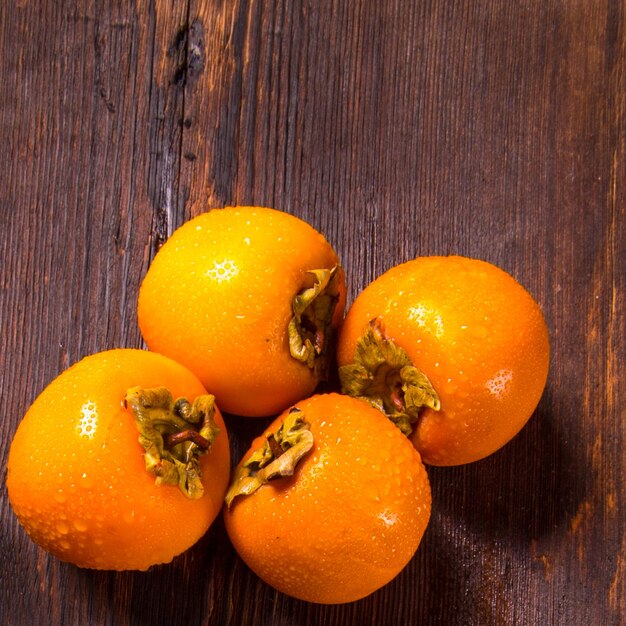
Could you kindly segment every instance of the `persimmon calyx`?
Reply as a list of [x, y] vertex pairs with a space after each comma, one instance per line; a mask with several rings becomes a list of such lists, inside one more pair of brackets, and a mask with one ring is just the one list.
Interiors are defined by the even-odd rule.
[[371, 321], [366, 331], [356, 344], [354, 362], [339, 367], [339, 377], [343, 393], [362, 399], [381, 411], [407, 436], [411, 434], [422, 410], [427, 407], [436, 411], [440, 410], [440, 401], [436, 391], [426, 375], [412, 364], [406, 351], [385, 336], [380, 321], [376, 319]]
[[232, 482], [225, 497], [226, 506], [230, 508], [232, 501], [238, 496], [250, 495], [269, 482], [279, 478], [293, 475], [299, 461], [313, 447], [314, 441], [313, 436], [301, 410], [294, 407], [288, 414], [278, 431], [267, 436], [263, 445], [256, 450], [235, 470]]
[[314, 284], [310, 287], [303, 289], [293, 298], [292, 305], [293, 316], [290, 321], [288, 331], [290, 353], [292, 357], [305, 364], [314, 371], [319, 379], [326, 379], [327, 360], [326, 356], [329, 343], [331, 343], [332, 320], [339, 297], [338, 279], [339, 275], [339, 265], [329, 269], [319, 269], [309, 271], [315, 278]]
[[170, 392], [164, 387], [145, 389], [133, 387], [127, 390], [123, 405], [132, 409], [139, 432], [139, 442], [145, 451], [144, 456], [146, 470], [155, 475], [155, 484], [160, 485], [177, 485], [186, 497], [193, 499], [200, 499], [204, 493], [199, 461], [199, 457], [207, 452], [220, 432], [214, 420], [215, 404], [214, 395], [199, 395], [191, 404], [185, 397], [174, 400]]

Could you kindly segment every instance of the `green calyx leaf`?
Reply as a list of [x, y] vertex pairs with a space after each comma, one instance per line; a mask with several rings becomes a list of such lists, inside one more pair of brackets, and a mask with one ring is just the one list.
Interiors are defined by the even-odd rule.
[[328, 345], [332, 342], [332, 319], [339, 296], [339, 266], [335, 266], [331, 269], [309, 270], [315, 278], [314, 285], [303, 290], [294, 297], [292, 304], [293, 316], [289, 323], [288, 332], [290, 353], [292, 357], [305, 364], [314, 371], [318, 379], [326, 379], [326, 374]]
[[220, 432], [214, 420], [215, 400], [213, 395], [198, 396], [191, 405], [184, 397], [174, 400], [170, 392], [164, 387], [145, 389], [134, 387], [128, 390], [123, 404], [132, 409], [140, 435], [139, 442], [145, 451], [144, 456], [146, 470], [155, 475], [155, 484], [160, 485], [177, 485], [184, 494], [191, 499], [200, 499], [204, 492], [200, 470], [199, 457], [207, 452]]
[[380, 322], [374, 319], [369, 325], [367, 330], [357, 343], [355, 353], [354, 362], [340, 367], [339, 374], [342, 392], [364, 400], [387, 415], [405, 435], [410, 435], [423, 409], [428, 407], [436, 411], [440, 410], [440, 401], [438, 395], [426, 375], [412, 364], [406, 351], [384, 336]]
[[296, 467], [301, 458], [313, 447], [314, 440], [312, 434], [301, 410], [296, 408], [292, 408], [277, 432], [269, 435], [261, 447], [254, 451], [246, 461], [236, 469], [230, 486], [225, 498], [226, 506], [230, 508], [232, 501], [238, 496], [250, 495], [272, 480], [293, 475]]

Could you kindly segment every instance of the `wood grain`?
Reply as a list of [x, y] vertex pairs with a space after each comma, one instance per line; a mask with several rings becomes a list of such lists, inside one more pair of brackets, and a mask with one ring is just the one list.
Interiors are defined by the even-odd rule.
[[[385, 269], [417, 255], [458, 253], [490, 260], [510, 272], [534, 294], [545, 312], [552, 338], [551, 372], [546, 393], [532, 421], [512, 443], [486, 460], [465, 467], [429, 470], [434, 495], [434, 515], [421, 549], [397, 579], [368, 599], [346, 606], [314, 606], [282, 596], [259, 581], [236, 556], [219, 521], [196, 546], [170, 564], [141, 574], [82, 571], [47, 556], [30, 542], [12, 514], [3, 486], [0, 498], [0, 624], [175, 624], [336, 625], [437, 624], [452, 625], [623, 624], [626, 615], [625, 406], [625, 207], [626, 19], [623, 2], [496, 1], [344, 2], [203, 0], [24, 1], [0, 3], [0, 130], [5, 158], [0, 173], [0, 318], [3, 346], [0, 357], [2, 483], [11, 437], [29, 404], [53, 377], [86, 354], [111, 347], [143, 345], [134, 313], [139, 283], [159, 245], [185, 220], [209, 207], [248, 203], [273, 206], [301, 217], [326, 234], [340, 254], [349, 278], [349, 300]], [[231, 420], [234, 456], [240, 455], [259, 425]]]

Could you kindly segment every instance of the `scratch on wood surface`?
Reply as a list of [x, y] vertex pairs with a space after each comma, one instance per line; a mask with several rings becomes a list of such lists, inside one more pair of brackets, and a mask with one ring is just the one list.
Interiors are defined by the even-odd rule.
[[570, 534], [576, 537], [577, 543], [577, 558], [580, 564], [584, 562], [586, 541], [585, 538], [586, 535], [585, 530], [588, 525], [593, 514], [593, 504], [589, 501], [584, 501], [579, 504], [576, 514], [570, 521]]
[[95, 24], [93, 40], [94, 62], [94, 81], [97, 92], [109, 113], [116, 113], [116, 106], [111, 98], [108, 90], [104, 83], [103, 74], [103, 64], [102, 60], [104, 41], [105, 36], [100, 33], [99, 23], [97, 20]]
[[551, 574], [551, 568], [552, 566], [549, 558], [546, 554], [542, 554], [538, 556], [539, 561], [543, 564], [546, 577], [546, 578], [550, 578]]
[[591, 502], [587, 501], [582, 501], [579, 505], [577, 512], [574, 516], [570, 521], [570, 533], [573, 535], [577, 533], [581, 528], [585, 522], [589, 519], [593, 512], [593, 506]]
[[615, 483], [610, 468], [606, 468], [606, 461], [604, 453], [604, 448], [603, 437], [600, 432], [593, 443], [591, 455], [592, 466], [596, 477], [597, 492], [602, 498], [604, 505], [604, 511], [608, 514], [613, 514], [616, 510]]
[[595, 469], [601, 461], [602, 452], [603, 446], [603, 440], [602, 435], [603, 434], [599, 433], [594, 441], [592, 449], [592, 464]]
[[618, 199], [619, 161], [618, 148], [616, 147], [613, 152], [610, 171], [610, 188], [608, 202], [610, 209], [610, 221], [608, 225], [606, 255], [607, 275], [610, 271], [612, 282], [612, 295], [610, 304], [606, 347], [607, 353], [607, 373], [606, 411], [613, 411], [616, 394], [614, 383], [618, 378], [618, 362], [615, 351], [614, 338], [618, 337], [617, 322], [621, 319], [618, 302], [618, 287], [616, 283], [615, 262], [621, 252], [617, 248], [616, 236], [619, 236], [616, 226], [616, 216], [618, 212]]
[[605, 501], [605, 511], [610, 514], [614, 514], [617, 508], [616, 505], [616, 494], [612, 491], [607, 493]]
[[206, 73], [204, 79], [204, 88], [209, 92], [214, 91], [220, 84], [221, 70], [222, 72], [221, 62], [222, 64], [227, 57], [231, 63], [232, 61], [228, 55], [232, 55], [232, 41], [236, 18], [236, 7], [233, 3], [229, 13], [225, 10], [218, 10], [212, 24], [206, 27], [211, 36], [205, 37], [205, 55], [210, 59], [220, 59], [221, 63], [212, 62], [205, 65]]
[[626, 536], [622, 536], [621, 544], [617, 559], [617, 566], [609, 590], [609, 604], [612, 609], [623, 616], [626, 612]]
[[550, 557], [546, 554], [542, 552], [538, 552], [538, 541], [534, 538], [531, 542], [531, 556], [534, 560], [539, 562], [543, 566], [544, 574], [546, 580], [550, 580], [552, 577], [552, 563]]
[[604, 445], [602, 433], [598, 433], [591, 447], [591, 467], [593, 468], [594, 478], [598, 493], [604, 494], [607, 490], [609, 486], [608, 484], [611, 480], [610, 472], [606, 465], [604, 455]]
[[164, 174], [165, 182], [165, 199], [164, 206], [166, 222], [165, 222], [167, 238], [172, 234], [173, 213], [172, 188], [174, 181], [172, 180], [173, 168], [173, 159], [170, 153], [165, 153], [165, 160]]

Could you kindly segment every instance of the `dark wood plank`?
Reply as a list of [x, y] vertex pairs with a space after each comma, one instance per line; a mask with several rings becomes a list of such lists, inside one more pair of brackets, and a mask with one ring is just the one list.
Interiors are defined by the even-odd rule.
[[[513, 442], [488, 459], [462, 468], [430, 468], [434, 500], [433, 518], [419, 553], [396, 580], [363, 602], [335, 607], [309, 605], [275, 593], [246, 568], [231, 548], [220, 520], [186, 555], [147, 573], [84, 572], [45, 555], [30, 542], [11, 513], [4, 487], [0, 497], [0, 623], [15, 624], [487, 624], [621, 624], [626, 613], [625, 406], [620, 390], [625, 386], [625, 210], [626, 16], [621, 2], [387, 2], [228, 1], [22, 2], [0, 4], [0, 129], [6, 157], [0, 172], [0, 317], [3, 345], [0, 355], [0, 394], [4, 410], [0, 451], [4, 476], [10, 439], [28, 405], [54, 376], [84, 355], [110, 347], [142, 345], [135, 310], [138, 286], [157, 248], [180, 223], [208, 207], [247, 203], [274, 206], [302, 217], [324, 232], [339, 252], [348, 274], [350, 299], [383, 270], [419, 254], [460, 253], [492, 261], [515, 275], [538, 299], [549, 323], [553, 350], [549, 385], [534, 418]], [[240, 455], [259, 425], [230, 419], [234, 456]]]

